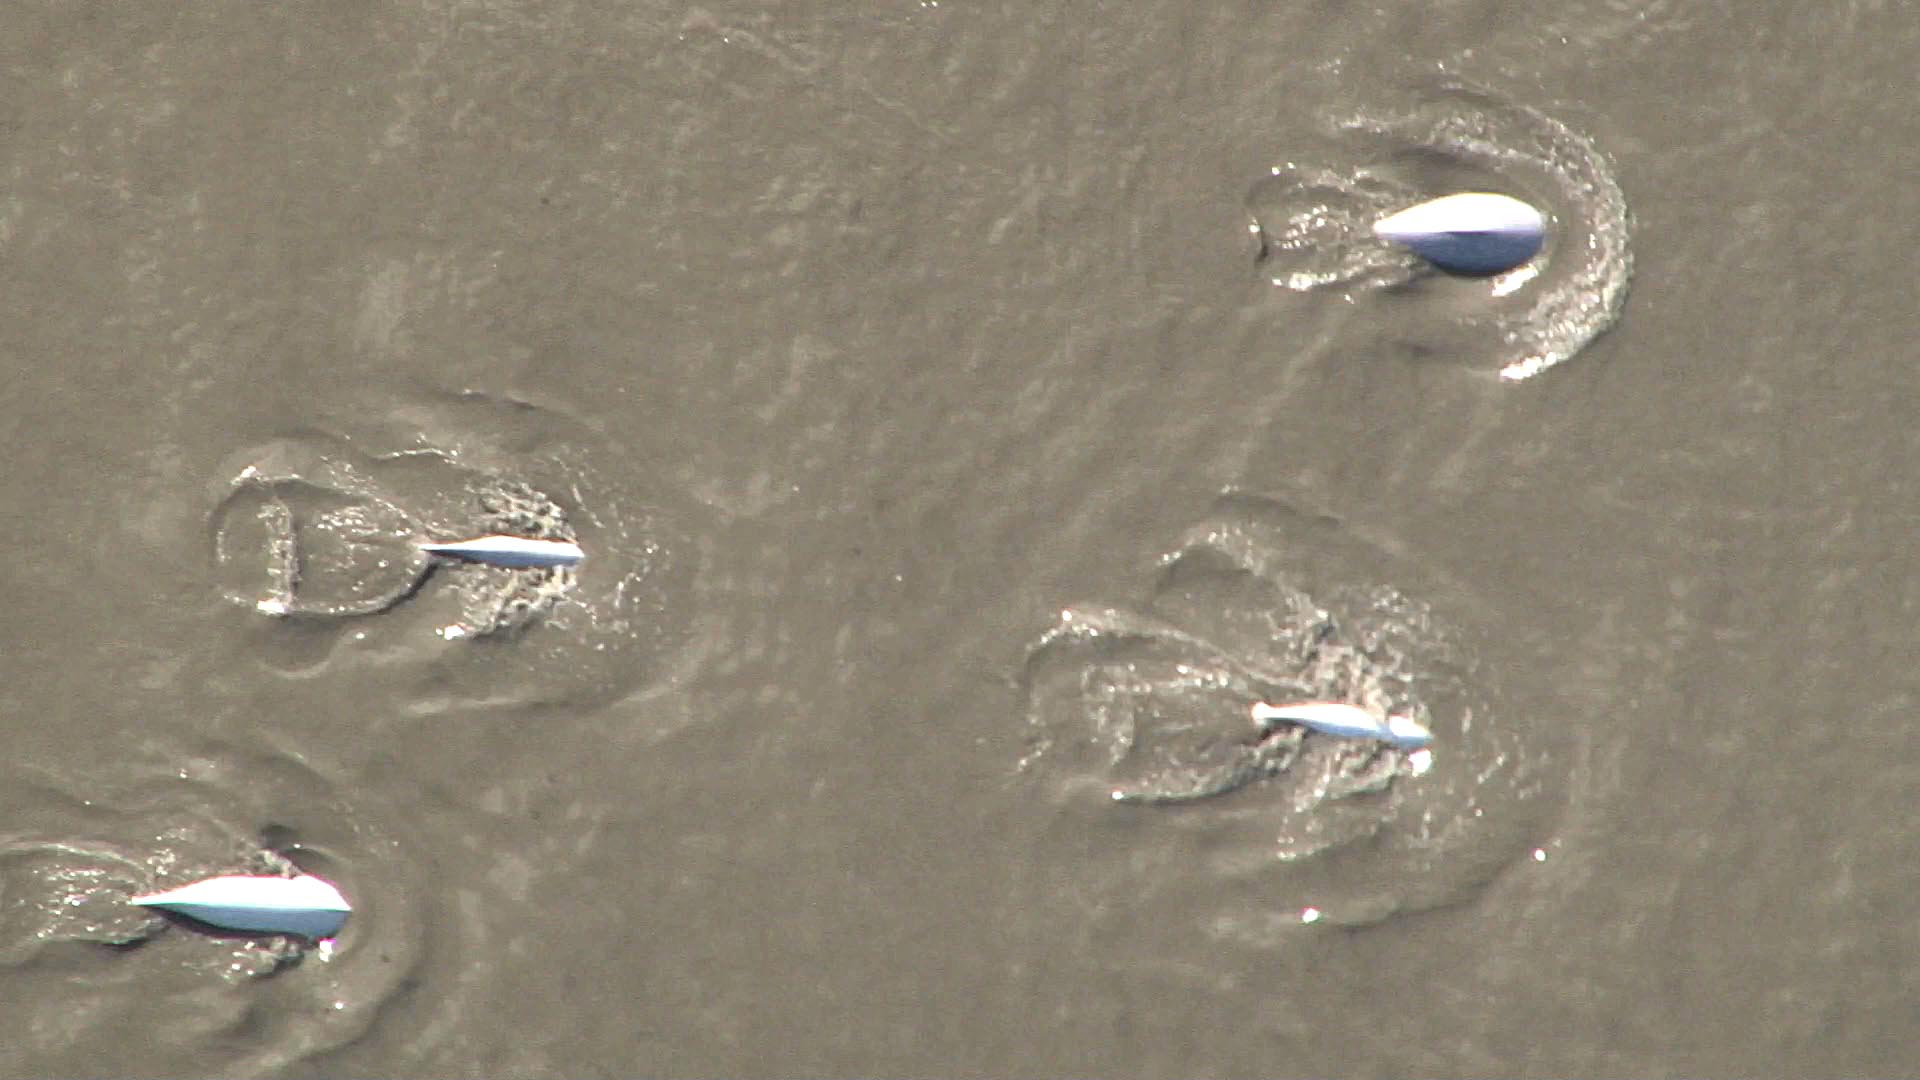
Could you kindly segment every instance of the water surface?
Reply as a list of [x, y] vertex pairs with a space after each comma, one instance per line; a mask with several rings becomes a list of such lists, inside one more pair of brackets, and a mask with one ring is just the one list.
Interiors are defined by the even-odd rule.
[[[1920, 18], [1895, 4], [1459, 3], [1335, 8], [1202, 5], [403, 3], [378, 8], [16, 4], [0, 37], [0, 269], [9, 644], [1, 668], [0, 1075], [886, 1074], [1121, 1075], [1895, 1074], [1911, 1068], [1916, 935], [1905, 818], [1920, 770], [1906, 743], [1920, 684], [1902, 646], [1916, 621], [1913, 222], [1911, 79]], [[1376, 680], [1426, 709], [1438, 736], [1432, 769], [1301, 806], [1311, 748], [1217, 797], [1115, 806], [1086, 762], [1033, 754], [1036, 722], [1067, 723], [1082, 684], [1163, 728], [1174, 766], [1211, 766], [1224, 705], [1303, 675], [1282, 663], [1295, 591], [1357, 642], [1403, 640]], [[1546, 203], [1557, 229], [1538, 275], [1499, 297], [1490, 281], [1277, 288], [1249, 228], [1288, 162], [1349, 179], [1377, 164], [1412, 188], [1466, 176]], [[230, 519], [236, 477], [271, 468], [283, 504], [322, 526], [308, 582], [348, 605], [385, 595], [417, 528], [461, 525], [488, 483], [522, 484], [557, 506], [590, 554], [565, 597], [505, 634], [450, 635], [472, 598], [451, 573], [364, 614], [274, 616], [269, 499]], [[266, 849], [339, 883], [357, 907], [334, 951], [273, 969], [250, 942], [151, 924], [119, 901], [156, 883], [242, 868]], [[1380, 145], [1328, 122], [1455, 116], [1454, 84], [1520, 125], [1488, 129], [1513, 156], [1436, 152], [1399, 126]], [[1495, 379], [1527, 331], [1618, 309], [1609, 327], [1522, 381]], [[1067, 611], [1143, 630], [1137, 656], [1057, 632]]]

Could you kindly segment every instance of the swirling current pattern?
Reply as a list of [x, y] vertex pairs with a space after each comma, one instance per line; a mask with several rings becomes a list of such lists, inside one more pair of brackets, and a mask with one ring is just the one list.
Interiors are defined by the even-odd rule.
[[[1524, 854], [1546, 808], [1544, 777], [1558, 762], [1551, 750], [1527, 742], [1528, 717], [1508, 715], [1460, 630], [1423, 602], [1389, 585], [1342, 579], [1379, 556], [1301, 564], [1287, 555], [1295, 544], [1353, 541], [1336, 528], [1261, 500], [1234, 499], [1163, 560], [1161, 578], [1145, 608], [1072, 607], [1030, 648], [1023, 674], [1030, 745], [1022, 769], [1068, 814], [1155, 812], [1170, 835], [1205, 834], [1206, 859], [1179, 877], [1208, 897], [1219, 933], [1265, 941], [1286, 924], [1325, 919], [1354, 925], [1461, 900]], [[1289, 727], [1262, 733], [1247, 714], [1255, 701], [1335, 699], [1411, 716], [1436, 732], [1432, 751], [1405, 751], [1377, 742], [1329, 737]], [[1179, 889], [1172, 879], [1138, 883], [1132, 865], [1115, 869], [1115, 888]], [[1262, 879], [1257, 907], [1222, 904], [1234, 886]]]
[[[0, 1038], [15, 1046], [34, 1044], [56, 1029], [71, 1043], [138, 1036], [150, 1072], [252, 1075], [276, 1072], [351, 1044], [370, 1031], [419, 976], [432, 936], [459, 934], [419, 910], [431, 893], [416, 863], [397, 856], [405, 844], [390, 813], [360, 797], [350, 797], [287, 754], [202, 745], [175, 762], [129, 759], [79, 779], [14, 769], [0, 798], [6, 821], [0, 840], [0, 980], [24, 971], [42, 977], [83, 977], [95, 990], [80, 1002], [67, 995], [25, 995], [0, 1016]], [[176, 921], [130, 904], [131, 896], [223, 873], [285, 874], [297, 867], [335, 882], [351, 897], [355, 910], [337, 939], [319, 944], [281, 935], [235, 933]]]
[[1546, 250], [1532, 262], [1491, 279], [1483, 302], [1461, 316], [1466, 322], [1490, 325], [1499, 336], [1498, 373], [1508, 380], [1526, 379], [1573, 356], [1619, 319], [1632, 273], [1629, 208], [1606, 156], [1588, 139], [1554, 118], [1464, 82], [1449, 82], [1422, 96], [1423, 103], [1408, 110], [1368, 111], [1332, 122], [1332, 130], [1366, 156], [1348, 167], [1282, 166], [1254, 186], [1248, 204], [1263, 274], [1276, 284], [1299, 292], [1332, 287], [1384, 288], [1407, 284], [1425, 271], [1417, 258], [1373, 241], [1369, 225], [1381, 215], [1442, 192], [1416, 178], [1427, 174], [1458, 190], [1461, 186], [1514, 187], [1528, 200], [1541, 203], [1551, 222]]
[[[324, 658], [302, 657], [302, 670], [337, 662], [414, 665], [429, 699], [413, 703], [432, 710], [455, 705], [588, 704], [618, 697], [657, 670], [652, 663], [678, 644], [689, 580], [683, 549], [649, 508], [622, 498], [601, 482], [593, 461], [610, 455], [591, 438], [544, 410], [468, 397], [396, 416], [388, 433], [310, 432], [249, 449], [238, 456], [209, 521], [214, 570], [222, 593], [242, 608], [299, 624], [289, 642], [325, 638]], [[580, 542], [588, 557], [579, 567], [508, 568], [430, 558], [416, 546], [421, 539], [456, 540], [492, 533]]]
[[[455, 578], [463, 599], [463, 619], [441, 631], [449, 637], [492, 634], [522, 629], [549, 612], [572, 590], [576, 579], [571, 567], [505, 568], [430, 559], [414, 543], [428, 535], [455, 536], [504, 533], [540, 539], [576, 540], [562, 507], [524, 483], [467, 469], [442, 451], [414, 450], [362, 460], [342, 445], [328, 454], [315, 445], [286, 444], [260, 450], [261, 461], [242, 468], [217, 514], [214, 553], [233, 600], [270, 615], [345, 618], [379, 614], [416, 594], [438, 568]], [[389, 470], [441, 472], [437, 525], [403, 509], [381, 478]], [[446, 492], [465, 493], [465, 505], [444, 505]]]
[[[1255, 701], [1344, 700], [1376, 710], [1425, 717], [1424, 703], [1389, 685], [1401, 681], [1387, 668], [1402, 659], [1388, 652], [1347, 642], [1334, 619], [1324, 610], [1293, 626], [1278, 655], [1242, 657], [1168, 622], [1114, 608], [1072, 608], [1034, 646], [1035, 668], [1043, 670], [1061, 655], [1087, 654], [1065, 685], [1043, 677], [1037, 691], [1043, 695], [1065, 694], [1086, 708], [1090, 722], [1078, 735], [1085, 744], [1058, 750], [1086, 755], [1098, 767], [1086, 777], [1107, 785], [1115, 802], [1176, 803], [1226, 795], [1254, 782], [1277, 779], [1303, 764], [1323, 782], [1310, 786], [1310, 802], [1384, 789], [1398, 776], [1419, 772], [1425, 759], [1378, 742], [1311, 736], [1298, 726], [1265, 731], [1251, 720], [1248, 709]], [[1042, 726], [1038, 750], [1051, 751], [1057, 733]]]

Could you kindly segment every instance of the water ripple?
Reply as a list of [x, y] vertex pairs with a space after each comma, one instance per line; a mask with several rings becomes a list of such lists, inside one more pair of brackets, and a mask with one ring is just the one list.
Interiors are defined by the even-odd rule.
[[[436, 934], [419, 906], [430, 891], [392, 814], [362, 796], [351, 797], [285, 752], [202, 745], [167, 764], [135, 756], [81, 779], [16, 767], [7, 777], [3, 807], [9, 824], [0, 838], [0, 979], [20, 974], [84, 979], [91, 989], [80, 1003], [66, 994], [17, 1002], [0, 1021], [0, 1040], [63, 1054], [99, 1041], [139, 1037], [145, 1071], [237, 1075], [267, 1073], [350, 1045], [366, 1035], [419, 977]], [[334, 882], [348, 895], [355, 909], [337, 940], [319, 945], [281, 936], [241, 934], [179, 924], [130, 904], [132, 895], [223, 873], [273, 873], [294, 865]]]
[[[265, 619], [263, 647], [287, 673], [308, 676], [339, 666], [399, 665], [417, 675], [411, 710], [435, 712], [459, 706], [592, 705], [620, 698], [659, 672], [681, 640], [690, 611], [690, 547], [650, 500], [622, 496], [645, 476], [634, 469], [604, 474], [619, 457], [594, 434], [546, 409], [469, 394], [397, 411], [370, 431], [347, 428], [306, 432], [238, 452], [209, 523], [215, 573], [224, 596]], [[579, 541], [589, 556], [578, 568], [510, 569], [430, 560], [415, 547], [418, 539], [461, 539], [491, 531]]]
[[[1339, 143], [1328, 152], [1348, 159], [1327, 164], [1277, 166], [1248, 192], [1248, 205], [1261, 273], [1275, 284], [1296, 291], [1335, 289], [1421, 300], [1421, 308], [1438, 307], [1445, 319], [1470, 329], [1489, 328], [1497, 339], [1490, 363], [1506, 380], [1526, 379], [1575, 355], [1620, 318], [1631, 276], [1630, 219], [1625, 199], [1607, 157], [1591, 140], [1544, 113], [1464, 82], [1448, 81], [1428, 92], [1412, 108], [1371, 110], [1329, 121]], [[1377, 242], [1369, 231], [1373, 220], [1414, 202], [1455, 190], [1506, 190], [1542, 208], [1551, 223], [1543, 254], [1516, 270], [1484, 280], [1443, 278], [1415, 257]], [[1467, 352], [1487, 352], [1468, 341]]]
[[[1330, 522], [1264, 500], [1231, 496], [1162, 561], [1159, 579], [1144, 607], [1071, 607], [1032, 646], [1023, 672], [1030, 746], [1022, 770], [1072, 822], [1093, 814], [1154, 814], [1131, 833], [1139, 849], [1115, 855], [1108, 888], [1145, 897], [1191, 894], [1189, 914], [1220, 934], [1266, 942], [1285, 927], [1321, 920], [1357, 925], [1464, 900], [1527, 853], [1559, 803], [1564, 762], [1541, 718], [1500, 697], [1497, 673], [1486, 671], [1456, 614], [1471, 616], [1471, 601], [1438, 608], [1401, 590], [1422, 585], [1419, 574], [1372, 582], [1370, 567], [1394, 564]], [[1247, 713], [1253, 701], [1332, 698], [1408, 715], [1435, 731], [1432, 753], [1290, 730], [1271, 737], [1256, 730]], [[1293, 554], [1305, 544], [1320, 548], [1313, 558]]]

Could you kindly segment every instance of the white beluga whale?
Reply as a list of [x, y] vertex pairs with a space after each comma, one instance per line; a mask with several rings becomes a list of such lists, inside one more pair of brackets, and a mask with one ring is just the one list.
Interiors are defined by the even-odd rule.
[[1380, 740], [1405, 749], [1417, 749], [1427, 746], [1432, 740], [1431, 732], [1412, 718], [1396, 714], [1382, 719], [1358, 706], [1341, 702], [1307, 702], [1281, 705], [1257, 703], [1251, 707], [1251, 717], [1264, 733], [1283, 723], [1296, 725], [1326, 735]]
[[1522, 265], [1540, 251], [1545, 237], [1545, 217], [1536, 207], [1504, 194], [1471, 192], [1444, 196], [1403, 209], [1374, 223], [1373, 232], [1381, 240], [1403, 245], [1443, 270], [1472, 275], [1495, 275]]
[[421, 542], [417, 545], [423, 552], [506, 568], [573, 567], [584, 559], [584, 552], [575, 542], [495, 534], [457, 542]]
[[352, 907], [332, 884], [307, 874], [293, 877], [240, 875], [211, 877], [167, 891], [134, 896], [131, 903], [186, 916], [213, 926], [242, 931], [291, 934], [319, 940], [337, 935]]

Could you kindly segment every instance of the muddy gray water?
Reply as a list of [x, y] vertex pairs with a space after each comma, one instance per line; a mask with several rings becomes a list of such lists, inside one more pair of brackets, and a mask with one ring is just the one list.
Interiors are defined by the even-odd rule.
[[[1466, 3], [1438, 5], [421, 3], [366, 6], [14, 4], [0, 19], [0, 279], [8, 645], [0, 672], [0, 1075], [1085, 1075], [1886, 1074], [1912, 1071], [1920, 945], [1905, 819], [1915, 782], [1916, 425], [1912, 67], [1920, 16], [1893, 4]], [[1555, 224], [1544, 258], [1517, 278], [1439, 279], [1353, 235], [1367, 199], [1470, 183], [1534, 199]], [[134, 892], [253, 865], [267, 849], [339, 884], [357, 908], [335, 945], [297, 959], [128, 910]], [[413, 540], [496, 522], [500, 491], [520, 492], [579, 538], [588, 560], [555, 588], [414, 561]], [[1437, 737], [1422, 763], [1246, 726], [1248, 702], [1284, 693], [1342, 696], [1419, 715]]]

